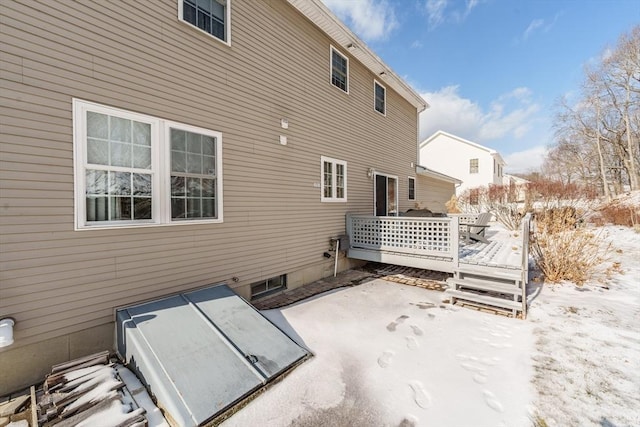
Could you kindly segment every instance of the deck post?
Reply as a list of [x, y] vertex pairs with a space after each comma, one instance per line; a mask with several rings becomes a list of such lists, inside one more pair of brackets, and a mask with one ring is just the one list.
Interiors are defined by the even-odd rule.
[[530, 231], [531, 213], [527, 213], [523, 219], [521, 228], [523, 244], [522, 253], [522, 298], [522, 315], [523, 319], [526, 318], [527, 310], [527, 290], [526, 290], [528, 281], [529, 261], [529, 247]]
[[450, 228], [450, 233], [453, 268], [457, 277], [457, 273], [458, 275], [459, 261], [459, 217], [457, 216], [450, 217], [451, 221]]
[[343, 250], [348, 251], [353, 245], [353, 231], [352, 233], [353, 229], [352, 213], [347, 213], [346, 216], [346, 226], [345, 228], [349, 244], [348, 248], [343, 248]]

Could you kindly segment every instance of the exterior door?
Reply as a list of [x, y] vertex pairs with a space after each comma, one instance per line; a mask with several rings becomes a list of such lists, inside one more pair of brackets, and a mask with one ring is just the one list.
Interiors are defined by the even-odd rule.
[[376, 173], [374, 181], [375, 188], [374, 189], [374, 214], [377, 216], [398, 216], [397, 185], [398, 181], [396, 176], [387, 175]]

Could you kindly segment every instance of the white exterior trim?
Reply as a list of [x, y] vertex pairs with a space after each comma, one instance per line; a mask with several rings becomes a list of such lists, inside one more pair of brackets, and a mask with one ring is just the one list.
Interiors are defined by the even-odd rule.
[[[347, 162], [342, 160], [332, 158], [324, 156], [321, 156], [321, 168], [320, 172], [321, 186], [321, 202], [347, 202]], [[333, 165], [332, 176], [332, 197], [325, 197], [324, 194], [325, 187], [324, 178], [324, 163], [330, 163]], [[337, 189], [337, 176], [335, 167], [338, 163], [344, 167], [344, 197], [340, 198], [335, 196]]]
[[[330, 45], [329, 78], [329, 82], [331, 86], [335, 88], [348, 95], [351, 86], [350, 79], [350, 70], [349, 57], [341, 52], [336, 48], [332, 45]], [[347, 69], [346, 76], [346, 91], [333, 84], [332, 77], [333, 79], [333, 55], [334, 51], [346, 60]]]
[[226, 45], [230, 47], [231, 45], [231, 0], [226, 0], [225, 13], [225, 39], [227, 40], [222, 40], [190, 23], [190, 22], [184, 20], [183, 5], [184, 0], [178, 0], [178, 18], [182, 23], [195, 30], [210, 37], [218, 42]]
[[[417, 181], [416, 182], [416, 177], [412, 176], [408, 176], [408, 179], [407, 184], [408, 182], [407, 196], [409, 201], [415, 201], [416, 199], [417, 194], [417, 189], [416, 185]], [[410, 196], [410, 182], [413, 181], [414, 192], [414, 196], [412, 199]]]
[[[399, 206], [399, 200], [398, 195], [399, 191], [399, 181], [398, 176], [380, 172], [374, 171], [373, 178], [373, 215], [376, 215], [377, 196], [376, 185], [376, 176], [383, 176], [387, 178], [394, 178], [396, 183], [395, 188], [395, 200], [394, 200], [396, 207], [396, 215], [398, 214]], [[389, 210], [387, 205], [387, 211]]]
[[[375, 112], [382, 115], [386, 117], [387, 105], [387, 88], [377, 80], [375, 79], [374, 78], [373, 91], [373, 107]], [[384, 112], [381, 112], [376, 109], [376, 85], [378, 85], [383, 88], [384, 92]]]
[[[74, 218], [76, 231], [88, 230], [133, 228], [155, 226], [172, 226], [177, 225], [223, 223], [222, 152], [222, 133], [192, 126], [173, 122], [150, 116], [100, 104], [73, 98], [72, 102], [73, 118], [74, 184]], [[86, 155], [87, 132], [86, 119], [87, 110], [151, 124], [151, 170], [139, 170], [152, 176], [152, 220], [113, 221], [103, 221], [87, 224], [86, 217]], [[171, 216], [171, 188], [170, 143], [169, 132], [172, 127], [179, 129], [216, 137], [216, 170], [215, 179], [216, 183], [215, 204], [217, 218], [211, 219], [188, 220], [172, 221]], [[109, 166], [108, 170], [132, 171], [132, 168]], [[91, 165], [92, 169], [102, 169], [99, 165]]]
[[386, 75], [385, 82], [407, 101], [416, 108], [418, 112], [424, 111], [429, 106], [426, 101], [371, 50], [367, 46], [364, 42], [343, 23], [319, 0], [287, 0], [292, 6], [313, 23], [339, 45], [342, 49], [347, 50], [350, 44], [354, 48], [349, 53], [378, 77], [383, 71]]

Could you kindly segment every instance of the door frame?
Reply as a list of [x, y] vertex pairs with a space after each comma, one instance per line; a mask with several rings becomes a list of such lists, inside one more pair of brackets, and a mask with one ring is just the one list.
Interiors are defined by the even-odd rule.
[[[373, 215], [377, 217], [377, 177], [381, 176], [385, 177], [386, 189], [387, 205], [386, 209], [387, 215], [384, 216], [398, 216], [399, 210], [398, 193], [398, 189], [399, 183], [398, 176], [375, 171], [373, 175]], [[389, 177], [395, 180], [395, 198], [394, 202], [396, 207], [395, 214], [390, 214], [389, 211], [388, 201], [389, 191]]]

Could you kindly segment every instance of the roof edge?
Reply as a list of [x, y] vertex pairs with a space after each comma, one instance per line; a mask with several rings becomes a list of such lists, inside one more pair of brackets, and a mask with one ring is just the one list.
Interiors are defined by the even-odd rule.
[[416, 173], [422, 175], [437, 179], [448, 182], [456, 184], [462, 184], [462, 181], [458, 179], [444, 174], [433, 170], [421, 165], [416, 165]]
[[319, 0], [287, 0], [288, 3], [313, 23], [328, 36], [353, 57], [359, 61], [383, 82], [393, 89], [417, 109], [419, 113], [429, 108], [429, 104], [407, 83], [400, 77], [380, 58], [325, 5]]
[[441, 135], [446, 136], [459, 141], [467, 144], [473, 147], [481, 149], [487, 152], [491, 155], [500, 159], [505, 166], [507, 164], [501, 154], [496, 150], [482, 145], [444, 131], [442, 130], [438, 130], [433, 134], [425, 139], [419, 144], [419, 149], [425, 146], [431, 142], [437, 137]]

